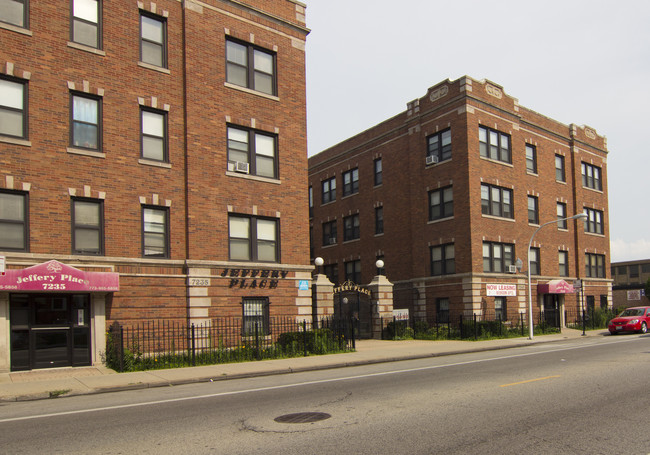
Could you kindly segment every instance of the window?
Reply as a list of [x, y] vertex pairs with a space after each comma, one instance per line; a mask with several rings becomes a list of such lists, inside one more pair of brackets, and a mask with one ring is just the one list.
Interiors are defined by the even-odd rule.
[[557, 224], [559, 229], [568, 229], [568, 227], [567, 220], [562, 218], [567, 218], [567, 207], [565, 203], [558, 202], [557, 205], [556, 211], [558, 220]]
[[607, 295], [600, 295], [600, 308], [603, 309], [607, 309], [608, 307], [608, 299]]
[[158, 111], [146, 109], [141, 109], [141, 158], [159, 161], [168, 162], [167, 127], [167, 118], [166, 113]]
[[308, 190], [309, 206], [309, 217], [312, 218], [313, 216], [313, 210], [314, 206], [313, 197], [313, 188], [311, 185]]
[[271, 334], [269, 320], [269, 300], [265, 297], [247, 297], [242, 299], [242, 315], [243, 319], [242, 324], [242, 336], [249, 336], [262, 335], [267, 336]]
[[482, 213], [488, 215], [513, 219], [512, 190], [491, 185], [486, 184], [482, 184], [481, 187]]
[[361, 279], [361, 264], [360, 260], [345, 262], [345, 281], [350, 281], [354, 283], [360, 283]]
[[382, 184], [383, 180], [382, 159], [380, 158], [374, 160], [374, 185], [377, 186]]
[[336, 200], [336, 180], [334, 176], [330, 178], [325, 180], [321, 182], [322, 184], [322, 205]]
[[556, 181], [564, 182], [566, 181], [565, 170], [565, 157], [561, 155], [555, 155], [555, 163]]
[[566, 251], [559, 251], [558, 253], [559, 271], [559, 275], [565, 277], [569, 275], [568, 268], [568, 252]]
[[595, 296], [591, 295], [587, 296], [586, 297], [586, 309], [589, 315], [590, 313], [592, 316], [595, 310]]
[[28, 195], [25, 193], [5, 191], [0, 191], [0, 250], [25, 251], [29, 251], [28, 218]]
[[347, 171], [342, 174], [343, 180], [343, 197], [348, 196], [359, 192], [359, 180], [358, 169], [357, 168]]
[[431, 275], [436, 276], [450, 274], [455, 274], [455, 249], [454, 244], [444, 244], [446, 245], [435, 246], [430, 248], [431, 262]]
[[528, 172], [536, 174], [537, 172], [537, 154], [536, 147], [527, 143], [525, 147], [526, 163], [526, 168]]
[[147, 14], [141, 11], [140, 20], [140, 58], [141, 62], [163, 68], [167, 68], [167, 40], [166, 21], [160, 17]]
[[642, 273], [650, 273], [650, 263], [644, 263], [646, 264], [642, 264]]
[[449, 299], [447, 298], [436, 298], [436, 323], [446, 323], [450, 322], [450, 316], [449, 312], [450, 308]]
[[495, 297], [495, 319], [499, 321], [503, 321], [507, 320], [507, 297]]
[[95, 255], [104, 255], [103, 209], [103, 203], [100, 201], [84, 199], [72, 199], [72, 249], [74, 254]]
[[94, 150], [101, 150], [101, 120], [102, 116], [101, 109], [101, 98], [74, 93], [71, 97], [71, 146], [76, 147]]
[[263, 262], [279, 262], [279, 222], [275, 219], [271, 219], [247, 216], [230, 215], [229, 220], [229, 232], [230, 260], [258, 261]]
[[440, 161], [451, 159], [451, 133], [450, 129], [448, 129], [430, 136], [427, 139], [427, 156], [434, 156]]
[[383, 207], [376, 207], [375, 210], [375, 233], [376, 235], [383, 234], [384, 232], [384, 226]]
[[324, 265], [323, 270], [324, 268], [324, 273], [330, 281], [330, 282], [334, 284], [338, 284], [339, 280], [339, 277], [338, 264], [334, 264]]
[[528, 196], [528, 222], [535, 225], [539, 224], [539, 217], [538, 198], [534, 196]]
[[71, 28], [70, 32], [71, 36], [71, 41], [94, 48], [100, 49], [102, 45], [101, 40], [101, 2], [98, 0], [72, 0]]
[[628, 266], [629, 270], [629, 277], [632, 278], [638, 278], [639, 276], [639, 268], [638, 264], [634, 264], [636, 265], [632, 265]]
[[323, 223], [323, 246], [333, 245], [337, 243], [337, 224], [336, 220], [332, 221]]
[[541, 271], [540, 262], [540, 248], [530, 248], [530, 275], [540, 275]]
[[601, 168], [590, 164], [584, 163], [581, 164], [582, 180], [583, 187], [585, 187], [597, 190], [602, 190], [601, 172]]
[[453, 216], [453, 190], [451, 186], [429, 191], [429, 221], [431, 221], [451, 217]]
[[499, 273], [507, 271], [507, 266], [514, 264], [514, 245], [494, 242], [483, 242], [483, 272], [495, 272]]
[[603, 221], [603, 212], [598, 210], [588, 208], [584, 208], [584, 212], [587, 216], [584, 221], [584, 226], [585, 232], [597, 234], [604, 234]]
[[494, 160], [501, 161], [507, 163], [511, 163], [510, 136], [506, 134], [484, 127], [479, 127], [479, 140], [480, 156]]
[[343, 218], [344, 228], [344, 241], [348, 241], [358, 239], [360, 238], [360, 227], [359, 214], [354, 215]]
[[586, 276], [590, 278], [605, 278], [605, 256], [603, 255], [589, 253], [585, 253], [585, 258]]
[[273, 178], [277, 178], [277, 163], [276, 136], [258, 131], [232, 127], [228, 127], [228, 159], [229, 169], [234, 170], [242, 169], [238, 166], [238, 163], [249, 164], [246, 168], [247, 173], [263, 177]]
[[0, 21], [9, 24], [24, 28], [28, 28], [28, 20], [29, 0], [0, 0]]
[[169, 240], [168, 217], [168, 209], [165, 208], [143, 207], [143, 257], [156, 257], [165, 258], [169, 257]]
[[619, 266], [618, 269], [618, 274], [621, 275], [627, 275], [627, 266]]
[[276, 83], [275, 56], [274, 54], [245, 43], [227, 40], [226, 47], [226, 59], [227, 63], [226, 72], [226, 79], [229, 83], [271, 95], [276, 95]]
[[0, 78], [0, 135], [9, 136], [23, 139], [27, 139], [27, 84], [13, 79]]

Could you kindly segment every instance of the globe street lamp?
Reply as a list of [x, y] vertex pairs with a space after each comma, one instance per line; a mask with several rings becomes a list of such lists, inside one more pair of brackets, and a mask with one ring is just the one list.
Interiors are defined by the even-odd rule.
[[533, 240], [538, 231], [544, 227], [548, 225], [572, 219], [587, 218], [587, 215], [584, 213], [580, 213], [569, 217], [563, 218], [559, 218], [555, 220], [545, 223], [539, 226], [535, 231], [531, 237], [528, 246], [528, 250], [527, 254], [528, 264], [527, 276], [528, 284], [528, 311], [529, 315], [528, 319], [529, 327], [529, 339], [532, 340], [534, 336], [533, 324], [532, 301], [531, 271], [531, 266], [530, 253]]

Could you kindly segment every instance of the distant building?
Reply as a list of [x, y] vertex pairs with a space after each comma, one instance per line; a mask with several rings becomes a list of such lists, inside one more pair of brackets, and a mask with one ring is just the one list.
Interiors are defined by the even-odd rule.
[[645, 295], [644, 289], [647, 282], [650, 277], [650, 259], [642, 260], [617, 262], [611, 264], [611, 274], [613, 281], [613, 304], [614, 308], [621, 308], [639, 305], [650, 305], [650, 302]]
[[[309, 178], [312, 257], [324, 258], [324, 271], [335, 284], [349, 280], [367, 284], [376, 273], [375, 260], [383, 259], [387, 278], [395, 284], [395, 308], [408, 308], [411, 315], [439, 321], [462, 314], [475, 314], [517, 321], [527, 309], [527, 256], [530, 237], [545, 223], [585, 212], [588, 219], [563, 221], [540, 230], [532, 241], [531, 264], [534, 317], [544, 314], [575, 315], [584, 306], [611, 306], [612, 288], [609, 273], [609, 248], [606, 139], [587, 126], [565, 125], [522, 106], [496, 83], [464, 77], [454, 81], [444, 81], [430, 88], [424, 97], [408, 102], [406, 111], [309, 158]], [[581, 279], [583, 293], [574, 293], [573, 282]]]
[[306, 112], [305, 89], [305, 5], [295, 0], [149, 0], [137, 1], [115, 0], [0, 1], [0, 255], [5, 257], [7, 273], [0, 280], [0, 371], [89, 364], [101, 361], [107, 326], [116, 321], [126, 325], [153, 318], [200, 324], [222, 315], [264, 322], [270, 316], [302, 317], [311, 315], [310, 292], [304, 289], [311, 276], [308, 245]]

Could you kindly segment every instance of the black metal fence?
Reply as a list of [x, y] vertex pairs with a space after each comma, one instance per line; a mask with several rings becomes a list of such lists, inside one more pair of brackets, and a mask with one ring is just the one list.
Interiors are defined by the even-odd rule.
[[188, 324], [184, 322], [157, 320], [128, 325], [113, 322], [108, 332], [105, 359], [106, 365], [120, 372], [202, 365], [311, 355], [350, 351], [355, 348], [354, 332], [357, 324], [356, 320], [337, 320], [326, 318], [312, 322], [300, 321], [290, 318], [270, 318], [265, 321], [244, 321], [240, 318], [217, 318], [203, 324]]

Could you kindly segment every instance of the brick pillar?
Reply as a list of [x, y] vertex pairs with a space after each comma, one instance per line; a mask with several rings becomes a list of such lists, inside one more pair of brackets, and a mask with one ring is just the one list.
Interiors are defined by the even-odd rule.
[[372, 312], [371, 319], [372, 337], [376, 339], [381, 339], [383, 329], [382, 320], [385, 325], [393, 319], [393, 284], [387, 280], [386, 276], [380, 275], [376, 275], [368, 286], [372, 297]]
[[316, 274], [312, 282], [312, 319], [315, 321], [319, 321], [324, 318], [331, 317], [334, 313], [334, 300], [333, 289], [334, 285], [329, 280], [325, 274]]

